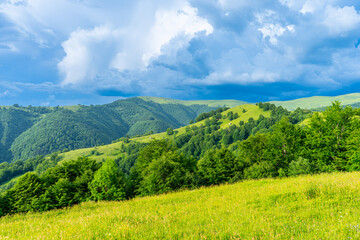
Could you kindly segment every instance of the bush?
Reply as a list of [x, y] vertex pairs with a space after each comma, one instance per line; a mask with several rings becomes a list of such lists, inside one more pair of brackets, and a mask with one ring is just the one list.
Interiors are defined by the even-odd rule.
[[290, 176], [294, 176], [304, 174], [309, 174], [313, 171], [311, 171], [311, 166], [309, 161], [310, 160], [300, 157], [296, 160], [294, 160], [290, 162], [289, 166], [288, 175]]

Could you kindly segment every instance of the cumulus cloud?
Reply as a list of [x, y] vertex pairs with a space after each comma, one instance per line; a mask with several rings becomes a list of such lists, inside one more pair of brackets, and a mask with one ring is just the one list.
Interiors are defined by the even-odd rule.
[[278, 41], [277, 38], [278, 37], [284, 34], [285, 30], [286, 31], [294, 32], [294, 25], [289, 25], [284, 27], [279, 24], [267, 24], [261, 28], [257, 29], [263, 34], [263, 38], [269, 38], [270, 43], [276, 45]]
[[[50, 86], [45, 84], [44, 87], [90, 91], [106, 95], [152, 95], [172, 97], [190, 94], [198, 88], [225, 85], [253, 86], [261, 84], [268, 85], [280, 83], [293, 84], [322, 90], [338, 88], [355, 83], [360, 77], [358, 67], [360, 63], [359, 50], [356, 46], [359, 40], [360, 6], [353, 1], [335, 0], [275, 0], [259, 1], [237, 0], [207, 0], [111, 1], [101, 2], [93, 0], [86, 1], [56, 0], [5, 0], [0, 6], [0, 14], [12, 23], [11, 28], [19, 33], [18, 41], [28, 41], [36, 43], [39, 48], [52, 50], [56, 53], [53, 61], [60, 74], [60, 78]], [[22, 49], [16, 43], [0, 37], [0, 53], [5, 51], [20, 54]], [[307, 89], [296, 92], [305, 94], [311, 92]]]
[[64, 50], [66, 55], [58, 65], [59, 69], [64, 76], [64, 80], [62, 81], [62, 85], [74, 84], [74, 85], [83, 83], [89, 80], [93, 80], [99, 72], [107, 70], [112, 60], [116, 55], [116, 47], [119, 41], [121, 41], [121, 36], [120, 31], [107, 26], [100, 26], [90, 30], [79, 30], [72, 32], [69, 39], [62, 44]]
[[162, 51], [172, 39], [181, 37], [177, 44], [170, 46], [174, 50], [180, 48], [193, 38], [199, 33], [204, 32], [206, 35], [212, 33], [213, 28], [205, 19], [198, 17], [196, 9], [186, 4], [174, 9], [164, 9], [156, 10], [149, 20], [144, 18], [143, 21], [153, 22], [153, 25], [148, 29], [144, 29], [142, 25], [133, 24], [124, 28], [118, 28], [115, 26], [99, 26], [89, 30], [80, 29], [71, 33], [70, 38], [62, 44], [66, 55], [58, 65], [65, 78], [62, 84], [67, 85], [71, 84], [75, 85], [94, 80], [97, 75], [112, 69], [117, 69], [118, 71], [145, 70], [151, 61], [161, 55], [166, 53]]
[[340, 7], [327, 6], [325, 12], [325, 14], [324, 25], [327, 26], [331, 34], [341, 34], [350, 31], [359, 27], [360, 21], [360, 15], [353, 6], [346, 6], [342, 8]]

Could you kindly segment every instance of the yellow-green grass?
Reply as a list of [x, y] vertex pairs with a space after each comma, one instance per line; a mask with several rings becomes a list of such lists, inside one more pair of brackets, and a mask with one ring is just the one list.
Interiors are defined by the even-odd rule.
[[62, 108], [73, 111], [74, 112], [78, 111], [81, 107], [81, 105], [71, 105], [67, 106], [63, 106]]
[[30, 213], [4, 217], [0, 219], [0, 239], [360, 239], [360, 172], [353, 173], [338, 173], [292, 178], [245, 181], [240, 183], [180, 192], [157, 196], [140, 198], [122, 202], [88, 202], [71, 208], [43, 213]]
[[317, 96], [306, 98], [301, 98], [293, 100], [287, 101], [272, 101], [271, 103], [275, 104], [277, 106], [282, 106], [287, 109], [290, 110], [294, 110], [299, 107], [305, 109], [309, 109], [321, 107], [330, 106], [332, 102], [337, 101], [335, 100], [340, 101], [342, 105], [347, 105], [351, 104], [358, 103], [360, 102], [360, 93], [355, 93], [351, 94], [343, 95], [333, 97], [321, 96]]
[[193, 105], [206, 105], [210, 107], [222, 107], [226, 106], [227, 107], [234, 107], [239, 105], [246, 104], [246, 102], [238, 100], [195, 100], [189, 101], [172, 99], [157, 97], [148, 97], [144, 96], [142, 97], [138, 97], [146, 101], [152, 101], [161, 104], [180, 104], [188, 106]]
[[[255, 119], [256, 120], [262, 115], [265, 117], [270, 117], [271, 112], [269, 111], [265, 111], [254, 105], [249, 104], [243, 105], [232, 108], [222, 113], [222, 115], [226, 116], [228, 112], [232, 111], [234, 113], [238, 113], [240, 117], [231, 121], [227, 118], [221, 120], [221, 124], [220, 127], [222, 128], [226, 128], [233, 124], [239, 126], [241, 120], [242, 121], [246, 122], [251, 118]], [[243, 109], [247, 110], [245, 111], [247, 112], [243, 113]]]
[[[121, 142], [118, 142], [112, 144], [100, 146], [81, 149], [73, 150], [68, 152], [62, 153], [60, 155], [65, 161], [68, 160], [76, 159], [83, 156], [88, 156], [95, 160], [112, 159], [116, 159], [121, 153], [120, 148], [121, 150], [121, 145], [125, 143]], [[100, 155], [92, 154], [93, 150], [96, 150], [99, 154]]]
[[[270, 117], [270, 111], [265, 111], [261, 109], [255, 105], [251, 104], [243, 104], [245, 105], [240, 105], [227, 110], [221, 113], [223, 117], [224, 116], [227, 116], [228, 112], [232, 111], [234, 114], [236, 113], [240, 114], [238, 118], [231, 121], [227, 118], [223, 119], [220, 120], [221, 124], [220, 127], [222, 128], [226, 128], [233, 124], [237, 125], [237, 127], [240, 123], [240, 121], [248, 122], [249, 118], [254, 118], [252, 119], [257, 120], [259, 118], [261, 114], [265, 117]], [[170, 136], [165, 133], [167, 132], [162, 132], [164, 133], [159, 133], [147, 136], [137, 137], [138, 138], [133, 138], [132, 141], [144, 142], [148, 142], [153, 139], [158, 139], [171, 138]], [[178, 135], [183, 134], [186, 132], [186, 127], [182, 127], [174, 130], [176, 131]], [[205, 125], [205, 120], [200, 121], [188, 126], [198, 126]], [[245, 111], [247, 112], [243, 113], [243, 109], [247, 110]]]

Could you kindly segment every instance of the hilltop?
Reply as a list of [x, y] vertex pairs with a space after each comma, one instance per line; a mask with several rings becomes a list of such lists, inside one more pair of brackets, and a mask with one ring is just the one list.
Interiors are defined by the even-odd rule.
[[270, 103], [272, 103], [276, 105], [277, 106], [281, 106], [291, 111], [294, 110], [299, 107], [305, 109], [310, 109], [323, 108], [329, 106], [331, 106], [331, 103], [336, 101], [340, 101], [342, 105], [349, 105], [355, 107], [359, 107], [360, 99], [360, 93], [354, 93], [350, 94], [342, 95], [332, 97], [322, 96], [316, 96], [305, 98], [301, 98], [293, 100], [287, 101], [270, 101]]

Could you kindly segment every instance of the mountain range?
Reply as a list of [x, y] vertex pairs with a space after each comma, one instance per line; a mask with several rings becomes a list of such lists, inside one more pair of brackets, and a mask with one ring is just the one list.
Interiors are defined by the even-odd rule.
[[[61, 150], [71, 150], [107, 144], [126, 135], [133, 136], [163, 132], [169, 128], [173, 129], [188, 125], [190, 121], [194, 119], [202, 113], [211, 111], [221, 107], [226, 107], [230, 108], [248, 103], [237, 100], [202, 100], [188, 101], [154, 97], [135, 97], [120, 100], [107, 104], [86, 106], [82, 105], [54, 107], [25, 107], [17, 105], [0, 107], [0, 162], [9, 162], [20, 159], [25, 159], [39, 155], [46, 155]], [[360, 93], [351, 94], [333, 97], [324, 97], [318, 96], [287, 101], [274, 101], [270, 103], [292, 110], [297, 108], [314, 109], [321, 109], [330, 105], [332, 101], [339, 100], [344, 105], [350, 105], [357, 108], [360, 104]]]

